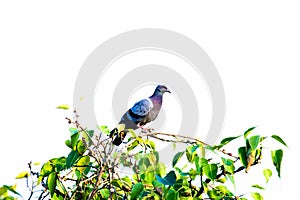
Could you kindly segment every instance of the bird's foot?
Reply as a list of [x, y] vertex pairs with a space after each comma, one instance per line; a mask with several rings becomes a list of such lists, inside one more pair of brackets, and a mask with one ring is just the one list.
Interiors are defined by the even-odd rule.
[[155, 129], [151, 128], [146, 128], [142, 126], [138, 126], [141, 130], [142, 133], [150, 133]]

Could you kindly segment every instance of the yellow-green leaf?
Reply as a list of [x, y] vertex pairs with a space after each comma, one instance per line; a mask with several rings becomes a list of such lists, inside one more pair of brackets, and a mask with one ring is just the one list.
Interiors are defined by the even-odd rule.
[[20, 173], [14, 178], [19, 179], [26, 178], [30, 175], [28, 171], [25, 171]]
[[60, 109], [68, 110], [69, 108], [70, 107], [66, 104], [61, 104], [63, 105], [60, 105], [55, 108]]
[[52, 197], [55, 191], [57, 176], [55, 172], [52, 172], [48, 177], [47, 181], [47, 185], [51, 196]]
[[36, 166], [40, 165], [40, 162], [35, 162], [32, 164]]
[[268, 183], [269, 179], [272, 175], [272, 171], [269, 169], [264, 169], [263, 172], [264, 175], [267, 183]]
[[263, 196], [260, 194], [256, 192], [252, 192], [254, 193], [251, 193], [251, 195], [254, 199], [255, 200], [263, 200]]
[[90, 160], [90, 157], [89, 156], [85, 156], [81, 158], [80, 158], [78, 162], [77, 163], [77, 170], [79, 170], [81, 174], [82, 174], [85, 169], [86, 169], [86, 165], [88, 165]]

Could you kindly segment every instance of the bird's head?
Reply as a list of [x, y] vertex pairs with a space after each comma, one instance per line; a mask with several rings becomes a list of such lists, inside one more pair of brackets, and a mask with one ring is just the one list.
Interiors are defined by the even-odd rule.
[[162, 85], [158, 85], [155, 90], [154, 95], [162, 95], [166, 92], [171, 93], [171, 92], [166, 86]]

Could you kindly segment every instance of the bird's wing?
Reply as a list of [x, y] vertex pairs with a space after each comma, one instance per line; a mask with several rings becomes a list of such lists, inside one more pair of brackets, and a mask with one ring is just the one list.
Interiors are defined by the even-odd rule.
[[134, 130], [138, 128], [137, 124], [144, 120], [153, 108], [153, 104], [151, 100], [152, 99], [146, 98], [134, 104], [134, 106], [127, 111], [123, 116], [120, 121], [119, 124], [125, 124], [127, 130], [128, 129], [134, 129]]
[[137, 117], [137, 118], [141, 117], [145, 117], [150, 111], [153, 107], [153, 103], [152, 103], [151, 99], [147, 98], [145, 99], [144, 99], [134, 104], [134, 105], [130, 110], [131, 114], [133, 114], [133, 117]]

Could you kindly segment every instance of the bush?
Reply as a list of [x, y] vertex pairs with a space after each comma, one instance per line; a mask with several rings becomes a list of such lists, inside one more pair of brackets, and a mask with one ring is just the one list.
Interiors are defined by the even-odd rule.
[[[35, 163], [28, 163], [29, 170], [21, 173], [15, 178], [25, 178], [29, 192], [29, 199], [35, 198], [40, 199], [102, 199], [165, 199], [169, 200], [184, 199], [188, 200], [197, 199], [245, 199], [251, 197], [256, 200], [264, 199], [258, 191], [265, 188], [258, 184], [253, 185], [253, 191], [248, 196], [241, 194], [236, 194], [228, 188], [231, 185], [235, 186], [235, 174], [241, 172], [246, 176], [250, 168], [262, 162], [262, 154], [269, 151], [277, 174], [280, 178], [281, 163], [283, 155], [283, 149], [269, 150], [264, 146], [265, 140], [272, 139], [286, 146], [285, 142], [277, 135], [266, 137], [252, 134], [255, 127], [250, 128], [243, 134], [223, 139], [218, 145], [210, 146], [197, 139], [184, 136], [154, 132], [150, 130], [137, 135], [134, 131], [129, 130], [131, 135], [127, 143], [121, 150], [113, 145], [107, 127], [100, 126], [97, 134], [92, 130], [85, 129], [75, 120], [67, 119], [70, 126], [71, 137], [64, 143], [69, 147], [70, 151], [68, 155], [50, 159], [38, 169]], [[166, 142], [187, 144], [185, 150], [177, 153], [173, 158], [172, 167], [168, 172], [164, 163], [160, 161], [159, 154], [155, 147], [155, 143], [148, 138], [155, 138]], [[15, 186], [4, 185], [0, 189], [0, 199], [14, 199], [22, 196], [16, 190]], [[243, 142], [236, 152], [228, 153], [223, 147], [239, 138]], [[267, 182], [273, 173], [271, 169], [264, 169], [262, 174]], [[132, 175], [123, 175], [119, 169], [124, 167], [131, 168]]]

